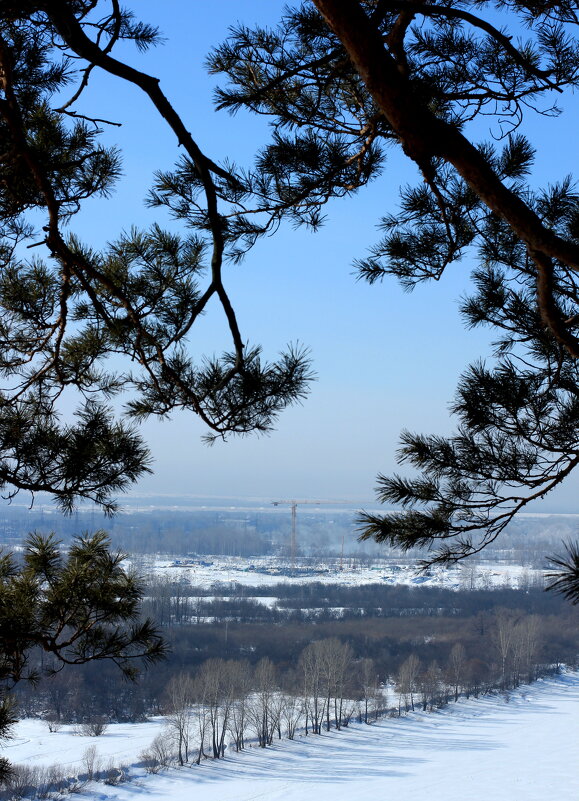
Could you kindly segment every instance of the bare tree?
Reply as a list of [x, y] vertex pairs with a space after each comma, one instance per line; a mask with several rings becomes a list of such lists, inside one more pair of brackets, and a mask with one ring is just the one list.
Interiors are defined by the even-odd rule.
[[400, 667], [397, 676], [397, 690], [399, 697], [399, 702], [398, 709], [400, 715], [401, 709], [401, 700], [404, 699], [405, 711], [414, 710], [414, 695], [417, 689], [417, 681], [420, 670], [420, 661], [415, 654], [411, 654]]
[[212, 758], [217, 759], [224, 757], [225, 747], [225, 736], [228, 729], [230, 715], [233, 703], [233, 689], [231, 677], [231, 669], [225, 660], [217, 658], [208, 660], [202, 664], [198, 676], [198, 695], [206, 709], [207, 715], [208, 732], [211, 739]]
[[364, 723], [368, 724], [373, 705], [376, 711], [377, 692], [379, 689], [379, 683], [374, 660], [367, 658], [359, 660], [356, 664], [356, 673], [358, 677], [359, 689], [359, 695], [361, 706], [360, 718]]
[[457, 702], [463, 679], [466, 660], [466, 651], [462, 643], [455, 643], [450, 653], [447, 668], [447, 673], [449, 684], [452, 687], [454, 695], [454, 701]]
[[311, 725], [311, 729], [314, 734], [321, 734], [322, 725], [326, 704], [322, 677], [320, 653], [321, 645], [319, 640], [309, 644], [302, 652], [300, 656], [299, 665], [303, 680], [303, 697], [305, 713], [305, 733], [308, 734], [308, 726]]
[[492, 635], [492, 640], [499, 659], [500, 683], [501, 688], [506, 689], [510, 683], [510, 671], [512, 666], [513, 646], [517, 621], [515, 615], [511, 610], [503, 609], [498, 609], [495, 613], [494, 627]]
[[303, 698], [300, 698], [297, 694], [291, 693], [284, 693], [283, 698], [283, 703], [281, 711], [281, 721], [284, 725], [285, 735], [289, 740], [293, 740], [298, 726], [304, 715], [305, 710]]
[[531, 615], [526, 617], [523, 623], [523, 633], [524, 637], [523, 654], [523, 667], [526, 672], [526, 681], [532, 681], [537, 678], [537, 660], [542, 639], [541, 624], [539, 617], [536, 615]]
[[514, 687], [525, 681], [531, 681], [535, 678], [536, 658], [538, 654], [540, 629], [539, 618], [534, 615], [526, 615], [516, 623], [513, 631], [512, 644], [512, 681]]
[[353, 653], [351, 648], [347, 643], [343, 643], [337, 638], [329, 638], [320, 642], [320, 654], [322, 674], [326, 695], [326, 730], [330, 731], [330, 709], [333, 709], [334, 726], [337, 730], [341, 730], [343, 708], [353, 660]]
[[207, 700], [210, 690], [209, 683], [205, 672], [202, 668], [195, 677], [193, 688], [193, 696], [195, 705], [194, 709], [194, 713], [196, 724], [196, 737], [198, 745], [197, 750], [196, 764], [199, 765], [202, 759], [208, 758], [205, 749], [207, 744], [207, 740], [209, 728], [210, 716]]
[[275, 732], [278, 727], [281, 713], [281, 708], [278, 702], [279, 696], [275, 667], [269, 658], [264, 658], [257, 664], [254, 675], [254, 692], [249, 711], [249, 717], [251, 725], [255, 732], [260, 746], [264, 748], [272, 743]]
[[300, 663], [304, 679], [304, 700], [314, 733], [321, 733], [321, 725], [325, 716], [326, 730], [330, 730], [332, 716], [335, 727], [339, 730], [342, 725], [345, 698], [347, 688], [351, 689], [351, 696], [355, 693], [351, 679], [351, 668], [353, 660], [353, 652], [348, 644], [344, 644], [337, 638], [330, 638], [311, 643], [302, 653]]
[[171, 678], [166, 691], [168, 707], [167, 723], [175, 739], [177, 746], [178, 761], [181, 766], [188, 762], [189, 756], [189, 746], [191, 737], [192, 721], [192, 712], [191, 708], [194, 696], [194, 683], [191, 677], [185, 673], [181, 673]]
[[420, 674], [419, 679], [419, 687], [421, 696], [422, 710], [424, 711], [431, 710], [440, 703], [441, 698], [442, 678], [440, 669], [436, 661], [432, 661], [427, 669]]
[[252, 686], [252, 679], [251, 670], [248, 662], [244, 660], [242, 661], [233, 661], [229, 663], [230, 676], [233, 686], [233, 701], [229, 718], [229, 731], [233, 739], [236, 751], [242, 750], [245, 746], [245, 736], [248, 725], [248, 699]]

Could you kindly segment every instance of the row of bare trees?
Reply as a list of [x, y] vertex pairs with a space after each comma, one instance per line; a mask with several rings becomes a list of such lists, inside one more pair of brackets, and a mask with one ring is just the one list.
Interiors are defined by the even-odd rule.
[[495, 616], [495, 641], [500, 660], [500, 680], [502, 689], [516, 687], [523, 682], [531, 681], [536, 678], [537, 659], [540, 643], [540, 619], [534, 615], [519, 617], [508, 610], [498, 610]]
[[401, 665], [396, 676], [395, 686], [398, 700], [398, 715], [410, 711], [414, 711], [418, 705], [425, 711], [444, 705], [453, 697], [455, 702], [465, 687], [464, 681], [466, 674], [466, 653], [462, 644], [458, 643], [452, 648], [447, 666], [443, 670], [435, 660], [425, 667], [415, 654], [411, 654]]
[[178, 764], [183, 765], [193, 759], [198, 763], [205, 757], [222, 758], [228, 744], [238, 752], [244, 748], [249, 737], [261, 747], [271, 745], [275, 738], [294, 739], [298, 728], [306, 734], [320, 734], [333, 728], [339, 730], [348, 724], [354, 715], [367, 723], [384, 709], [386, 699], [371, 659], [355, 660], [351, 647], [334, 637], [310, 643], [302, 652], [296, 670], [284, 675], [283, 689], [276, 668], [269, 658], [261, 659], [254, 667], [246, 660], [208, 659], [193, 676], [183, 672], [171, 678], [166, 693], [167, 733], [173, 742]]
[[490, 641], [493, 653], [484, 662], [480, 659], [468, 659], [466, 650], [460, 642], [454, 644], [449, 654], [447, 664], [441, 668], [435, 660], [427, 666], [422, 665], [418, 657], [413, 653], [401, 664], [396, 676], [396, 689], [398, 696], [398, 712], [414, 710], [417, 700], [424, 711], [445, 704], [452, 699], [456, 702], [462, 692], [467, 697], [495, 689], [508, 690], [537, 678], [540, 667], [538, 661], [541, 643], [540, 630], [540, 619], [534, 615], [521, 615], [510, 610], [500, 609], [495, 612]]
[[[198, 763], [206, 757], [222, 758], [228, 746], [240, 751], [251, 741], [264, 748], [283, 737], [293, 740], [298, 729], [305, 735], [340, 729], [348, 725], [352, 718], [369, 723], [380, 715], [397, 711], [388, 707], [386, 690], [371, 659], [356, 659], [350, 645], [332, 637], [312, 642], [304, 648], [294, 669], [281, 674], [269, 658], [263, 658], [254, 667], [246, 660], [209, 659], [202, 664], [195, 675], [181, 673], [170, 680], [166, 693], [167, 735], [173, 743], [177, 761], [182, 765], [193, 759]], [[517, 615], [507, 610], [499, 610], [495, 616], [491, 640], [493, 652], [487, 660], [469, 658], [462, 642], [454, 644], [443, 667], [434, 661], [424, 666], [414, 652], [401, 664], [393, 681], [399, 715], [417, 708], [427, 711], [459, 699], [460, 695], [477, 695], [484, 691], [508, 689], [538, 676], [539, 620], [533, 615]]]
[[375, 713], [385, 706], [385, 694], [375, 670], [373, 661], [369, 659], [354, 660], [353, 652], [350, 646], [336, 638], [330, 638], [313, 642], [305, 648], [301, 655], [298, 668], [302, 681], [303, 713], [305, 734], [309, 732], [321, 734], [323, 726], [328, 732], [332, 725], [338, 730], [347, 725], [356, 712], [368, 723], [371, 708]]
[[[22, 686], [19, 691], [20, 714], [44, 718], [50, 725], [75, 724], [80, 728], [94, 721], [136, 721], [189, 706], [197, 710], [174, 724], [185, 732], [169, 745], [182, 762], [206, 756], [222, 756], [226, 745], [242, 749], [247, 738], [266, 745], [281, 734], [293, 738], [298, 729], [312, 734], [347, 725], [352, 716], [369, 723], [386, 704], [382, 693], [385, 683], [393, 688], [392, 706], [401, 712], [421, 705], [429, 708], [458, 698], [461, 693], [473, 696], [493, 688], [504, 690], [535, 677], [539, 669], [562, 661], [571, 664], [578, 647], [572, 617], [539, 616], [519, 610], [498, 609], [464, 617], [436, 615], [436, 599], [430, 598], [433, 617], [419, 619], [413, 615], [402, 621], [365, 618], [363, 634], [358, 623], [341, 622], [334, 625], [254, 626], [243, 629], [234, 626], [182, 627], [174, 641], [172, 657], [135, 684], [118, 681], [115, 672], [103, 665], [61, 672], [36, 687]], [[185, 700], [172, 699], [166, 688], [171, 680], [180, 685], [183, 671], [190, 676], [181, 691]], [[199, 664], [200, 651], [213, 658]], [[417, 592], [413, 604], [423, 599]], [[247, 653], [254, 664], [243, 661]], [[457, 593], [455, 604], [465, 596]]]

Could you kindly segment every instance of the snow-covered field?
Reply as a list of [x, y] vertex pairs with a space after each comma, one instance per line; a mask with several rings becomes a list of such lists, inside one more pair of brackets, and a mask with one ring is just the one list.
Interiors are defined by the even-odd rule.
[[[517, 801], [577, 801], [579, 797], [579, 772], [576, 765], [579, 752], [579, 673], [570, 673], [521, 688], [507, 697], [499, 695], [458, 702], [439, 712], [383, 720], [370, 726], [355, 724], [340, 732], [299, 738], [292, 742], [283, 740], [268, 749], [250, 748], [238, 755], [228, 751], [226, 759], [168, 771], [151, 777], [135, 766], [131, 769], [132, 781], [112, 788], [101, 783], [88, 785], [81, 797], [91, 801], [133, 801], [138, 796], [153, 801], [239, 801], [305, 801], [310, 798], [350, 801], [361, 799], [395, 799], [399, 801]], [[132, 761], [161, 727], [160, 720], [129, 726], [112, 726], [99, 738], [77, 737], [64, 730], [50, 734], [40, 722], [24, 721], [18, 724], [16, 736], [5, 753], [11, 760], [28, 764], [81, 761], [83, 751], [94, 742], [100, 754], [113, 754], [121, 761]]]
[[51, 733], [45, 723], [37, 719], [27, 719], [19, 721], [13, 730], [14, 737], [2, 745], [0, 753], [14, 763], [30, 765], [49, 766], [53, 764], [70, 767], [71, 775], [83, 771], [83, 753], [94, 744], [101, 759], [105, 764], [112, 758], [118, 763], [130, 765], [138, 761], [139, 755], [164, 728], [165, 720], [160, 716], [143, 723], [133, 724], [110, 724], [102, 735], [93, 738], [76, 734], [74, 725], [63, 725], [60, 730]]
[[310, 583], [317, 582], [353, 586], [374, 583], [434, 586], [452, 589], [472, 589], [500, 587], [525, 588], [531, 584], [543, 582], [543, 571], [517, 565], [494, 562], [472, 563], [458, 567], [435, 567], [424, 574], [413, 565], [406, 565], [390, 560], [382, 560], [371, 567], [367, 567], [354, 562], [344, 564], [342, 570], [334, 564], [320, 563], [314, 566], [308, 575], [288, 575], [291, 571], [288, 563], [271, 557], [256, 557], [252, 559], [237, 557], [205, 557], [198, 561], [179, 560], [158, 558], [154, 560], [141, 559], [136, 565], [139, 572], [151, 573], [175, 580], [183, 580], [195, 586], [207, 589], [216, 583], [240, 584], [247, 587], [266, 586], [281, 583]]

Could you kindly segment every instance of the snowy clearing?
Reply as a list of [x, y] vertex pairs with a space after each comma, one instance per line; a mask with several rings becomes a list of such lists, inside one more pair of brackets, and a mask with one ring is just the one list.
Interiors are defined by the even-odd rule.
[[[399, 801], [454, 801], [577, 801], [579, 794], [577, 755], [579, 751], [579, 673], [570, 673], [525, 686], [507, 696], [497, 695], [452, 704], [439, 712], [386, 719], [370, 726], [355, 724], [340, 732], [281, 741], [269, 749], [250, 748], [238, 755], [228, 750], [226, 759], [178, 769], [151, 776], [134, 766], [131, 771], [132, 782], [114, 787], [91, 783], [81, 796], [88, 801], [133, 801], [137, 795], [152, 801], [258, 801], [299, 801], [311, 797], [330, 798], [334, 801], [349, 801], [360, 798], [395, 798]], [[161, 719], [143, 724], [110, 726], [101, 738], [76, 737], [64, 730], [51, 734], [39, 721], [22, 721], [5, 753], [12, 761], [36, 764], [79, 762], [86, 747], [94, 743], [102, 756], [113, 754], [122, 762], [135, 761], [140, 751], [160, 729]]]
[[402, 564], [393, 560], [375, 560], [376, 564], [370, 568], [357, 563], [344, 565], [342, 569], [331, 563], [320, 563], [307, 575], [287, 575], [290, 568], [288, 561], [271, 557], [255, 557], [250, 560], [243, 557], [220, 557], [212, 556], [197, 560], [140, 557], [136, 566], [139, 573], [164, 576], [173, 581], [182, 581], [207, 590], [216, 584], [238, 584], [246, 587], [269, 586], [281, 583], [296, 584], [320, 583], [353, 586], [375, 583], [432, 586], [454, 589], [490, 589], [500, 587], [509, 587], [523, 589], [534, 583], [541, 586], [543, 582], [543, 571], [519, 565], [494, 562], [483, 562], [457, 567], [433, 567], [424, 574], [413, 564]]

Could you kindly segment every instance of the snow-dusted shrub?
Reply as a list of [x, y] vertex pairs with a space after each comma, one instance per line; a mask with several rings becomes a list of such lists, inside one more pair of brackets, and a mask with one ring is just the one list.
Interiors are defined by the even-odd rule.
[[150, 751], [145, 750], [139, 754], [140, 763], [147, 773], [152, 774], [158, 774], [162, 767], [156, 758]]
[[356, 713], [357, 707], [355, 702], [346, 700], [342, 703], [341, 718], [341, 723], [342, 727], [347, 727]]
[[75, 727], [75, 732], [82, 736], [100, 736], [105, 732], [108, 727], [108, 720], [106, 716], [100, 715], [95, 715], [86, 719]]
[[106, 785], [116, 786], [128, 780], [128, 766], [120, 764], [115, 764], [113, 760], [111, 759], [102, 774], [102, 779]]
[[157, 773], [163, 768], [168, 767], [175, 761], [175, 757], [171, 750], [167, 735], [159, 734], [154, 739], [147, 750], [142, 752], [140, 756], [146, 770], [150, 773]]
[[58, 732], [62, 726], [62, 721], [55, 716], [45, 716], [44, 721], [49, 732], [52, 733]]
[[66, 788], [66, 792], [70, 794], [74, 794], [82, 792], [86, 787], [88, 781], [85, 777], [77, 776], [69, 777], [68, 782]]
[[96, 746], [94, 744], [88, 747], [87, 747], [82, 756], [82, 762], [85, 776], [87, 781], [92, 781], [100, 769], [100, 761], [98, 758], [98, 754]]
[[25, 765], [13, 764], [11, 767], [11, 772], [5, 783], [6, 788], [9, 797], [18, 799], [31, 794], [35, 789], [35, 768], [30, 766]]
[[56, 792], [60, 793], [67, 788], [68, 780], [62, 768], [56, 764], [48, 767], [39, 769], [36, 793], [36, 798], [45, 799], [49, 797]]
[[12, 799], [28, 798], [33, 799], [45, 799], [55, 794], [62, 794], [70, 792], [70, 786], [74, 784], [76, 779], [67, 776], [61, 766], [53, 765], [48, 767], [40, 766], [18, 765], [12, 765], [12, 771], [5, 784], [8, 797]]
[[142, 751], [139, 755], [140, 763], [146, 771], [148, 773], [158, 773], [161, 769], [158, 759], [152, 755], [150, 751]]

